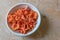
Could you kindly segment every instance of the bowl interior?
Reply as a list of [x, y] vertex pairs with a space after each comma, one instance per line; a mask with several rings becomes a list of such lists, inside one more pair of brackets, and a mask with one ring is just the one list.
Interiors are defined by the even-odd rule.
[[31, 34], [35, 32], [38, 28], [41, 22], [41, 18], [40, 13], [36, 7], [31, 4], [27, 3], [20, 3], [22, 4], [18, 4], [14, 6], [10, 9], [8, 13], [11, 13], [15, 11], [20, 8], [24, 8], [27, 4], [29, 7], [30, 8], [35, 11], [37, 12], [38, 16], [37, 22], [35, 28], [31, 31], [26, 34], [22, 34], [20, 33], [14, 32], [8, 27], [10, 31], [14, 34], [22, 36], [26, 36]]

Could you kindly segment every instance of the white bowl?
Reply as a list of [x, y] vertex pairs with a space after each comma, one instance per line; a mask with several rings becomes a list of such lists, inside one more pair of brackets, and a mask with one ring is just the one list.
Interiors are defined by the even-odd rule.
[[[13, 6], [13, 7], [8, 10], [6, 17], [6, 24], [9, 31], [13, 34], [20, 36], [27, 36], [35, 32], [39, 27], [41, 23], [41, 15], [37, 8], [31, 4], [29, 3], [20, 3]], [[38, 16], [37, 23], [34, 29], [26, 34], [23, 34], [12, 31], [9, 27], [7, 23], [7, 17], [8, 13], [9, 13], [20, 7], [21, 7], [21, 5], [27, 5], [33, 10], [37, 12]], [[25, 6], [23, 6], [23, 7], [24, 7]]]

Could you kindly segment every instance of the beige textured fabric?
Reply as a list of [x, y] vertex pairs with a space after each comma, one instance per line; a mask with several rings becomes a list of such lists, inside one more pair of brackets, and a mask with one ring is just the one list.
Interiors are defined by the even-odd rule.
[[[60, 0], [0, 0], [0, 40], [60, 40]], [[42, 22], [40, 28], [33, 34], [29, 36], [25, 37], [21, 37], [11, 34], [7, 29], [5, 23], [5, 19], [7, 11], [11, 8], [9, 7], [11, 7], [16, 4], [19, 3], [24, 3], [22, 2], [27, 2], [32, 4], [36, 6], [39, 10], [41, 12], [42, 18]]]

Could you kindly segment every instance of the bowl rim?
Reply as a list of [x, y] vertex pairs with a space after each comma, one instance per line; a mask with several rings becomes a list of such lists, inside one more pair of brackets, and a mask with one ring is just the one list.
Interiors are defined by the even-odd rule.
[[[8, 10], [6, 18], [6, 21], [7, 29], [13, 34], [20, 36], [27, 36], [34, 33], [40, 26], [41, 22], [41, 14], [37, 8], [33, 5], [30, 3], [18, 3], [14, 5]], [[35, 12], [38, 12], [39, 16], [38, 14], [39, 18], [39, 22], [37, 23], [39, 23], [37, 27], [38, 28], [34, 28], [35, 30], [34, 31], [32, 30], [33, 31], [28, 34], [23, 34], [17, 33], [11, 30], [8, 25], [7, 20], [8, 13], [15, 7], [19, 5], [23, 4], [34, 6], [32, 7], [36, 8], [37, 11]], [[35, 27], [36, 27], [36, 26], [35, 25]]]

